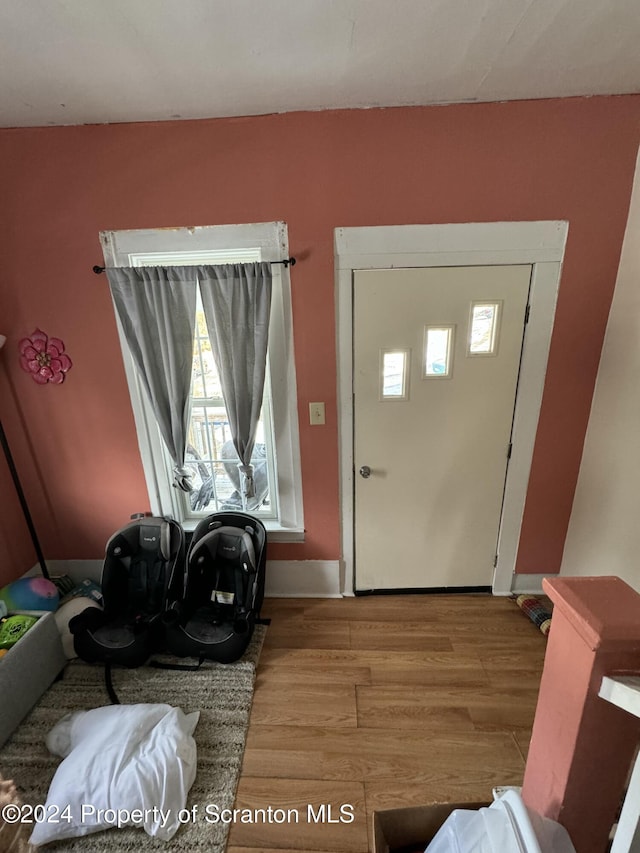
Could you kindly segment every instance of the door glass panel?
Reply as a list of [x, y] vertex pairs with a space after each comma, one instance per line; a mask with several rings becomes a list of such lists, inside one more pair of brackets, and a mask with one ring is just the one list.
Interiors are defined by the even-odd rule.
[[408, 396], [408, 380], [409, 350], [381, 350], [381, 381], [380, 400], [406, 400]]
[[451, 357], [454, 326], [426, 326], [424, 338], [424, 352], [423, 377], [433, 377], [446, 378], [450, 376], [452, 371]]
[[471, 311], [468, 350], [468, 355], [494, 355], [497, 351], [499, 318], [500, 314], [501, 302], [476, 302], [472, 303]]

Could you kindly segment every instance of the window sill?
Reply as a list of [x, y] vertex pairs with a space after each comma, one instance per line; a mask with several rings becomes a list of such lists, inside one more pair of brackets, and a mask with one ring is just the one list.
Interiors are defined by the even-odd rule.
[[278, 527], [275, 523], [271, 525], [264, 523], [267, 530], [267, 542], [287, 542], [292, 543], [305, 541], [305, 533], [304, 529], [295, 529]]

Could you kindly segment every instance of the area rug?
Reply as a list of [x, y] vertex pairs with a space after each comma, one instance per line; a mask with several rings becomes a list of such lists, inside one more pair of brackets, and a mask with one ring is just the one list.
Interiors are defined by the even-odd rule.
[[[165, 703], [182, 708], [186, 712], [200, 710], [200, 718], [194, 735], [197, 747], [197, 774], [186, 805], [190, 815], [172, 839], [166, 842], [151, 838], [138, 828], [114, 828], [77, 839], [57, 842], [38, 849], [61, 853], [128, 853], [139, 850], [224, 852], [230, 825], [225, 822], [213, 822], [211, 818], [224, 809], [233, 807], [243, 755], [254, 688], [255, 672], [266, 630], [265, 626], [256, 626], [253, 638], [244, 656], [237, 663], [225, 665], [206, 662], [197, 671], [181, 671], [143, 667], [132, 670], [117, 669], [113, 673], [113, 684], [121, 703]], [[50, 688], [0, 751], [0, 776], [15, 781], [22, 802], [34, 805], [45, 803], [49, 786], [60, 760], [48, 752], [45, 743], [45, 735], [66, 713], [108, 705], [109, 701], [105, 688], [103, 668], [74, 661], [66, 667], [63, 678]]]

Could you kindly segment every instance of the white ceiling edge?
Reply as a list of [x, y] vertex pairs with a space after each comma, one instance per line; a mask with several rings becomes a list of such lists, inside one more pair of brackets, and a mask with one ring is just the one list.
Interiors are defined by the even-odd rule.
[[267, 110], [263, 111], [213, 114], [176, 115], [166, 116], [161, 114], [143, 115], [137, 112], [124, 116], [113, 116], [101, 119], [86, 118], [67, 121], [50, 120], [42, 122], [36, 120], [32, 123], [25, 121], [13, 124], [3, 124], [0, 119], [0, 130], [10, 130], [48, 128], [58, 127], [63, 128], [85, 126], [105, 126], [122, 124], [202, 121], [212, 121], [225, 119], [252, 118], [265, 118], [271, 116], [282, 116], [303, 113], [320, 113], [330, 111], [366, 111], [423, 108], [430, 108], [497, 103], [503, 104], [519, 102], [576, 99], [589, 99], [595, 97], [622, 97], [639, 93], [634, 91], [624, 92], [579, 93], [564, 95], [541, 95], [537, 97], [507, 98], [496, 99], [492, 98], [460, 101], [441, 101], [425, 103], [406, 102], [383, 104], [349, 104], [341, 105], [329, 104], [317, 106], [294, 107], [277, 110]]
[[640, 17], [637, 0], [456, 0], [271, 0], [267, 3], [242, 0], [2, 0], [0, 14], [0, 127], [28, 127], [208, 119], [342, 109], [370, 109], [633, 94], [640, 92]]

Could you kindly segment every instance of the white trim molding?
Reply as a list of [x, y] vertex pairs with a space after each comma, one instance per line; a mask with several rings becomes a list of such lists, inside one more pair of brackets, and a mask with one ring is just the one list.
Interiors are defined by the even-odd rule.
[[307, 598], [341, 598], [340, 571], [339, 561], [308, 560], [304, 561], [268, 561], [266, 571], [265, 596], [270, 597]]
[[496, 592], [501, 595], [516, 594], [514, 595], [524, 594], [543, 595], [545, 594], [542, 587], [542, 582], [544, 578], [551, 577], [547, 574], [514, 574], [510, 592], [503, 591]]
[[[54, 578], [64, 576], [69, 576], [74, 582], [79, 583], [85, 579], [89, 579], [97, 583], [101, 583], [103, 560], [75, 559], [67, 560], [47, 560], [47, 568], [51, 577]], [[41, 569], [39, 564], [35, 564], [26, 574], [26, 576], [41, 576]]]
[[[311, 598], [341, 598], [340, 569], [339, 561], [310, 560], [306, 561], [273, 561], [267, 560], [265, 586], [266, 597]], [[100, 584], [103, 560], [54, 560], [46, 562], [52, 577], [67, 575], [77, 582], [88, 578]], [[26, 575], [31, 576], [41, 576], [41, 570], [37, 563]]]
[[493, 594], [511, 594], [519, 539], [544, 383], [568, 227], [565, 221], [528, 222], [469, 223], [341, 228], [335, 229], [336, 307], [338, 361], [338, 400], [340, 455], [340, 496], [344, 576], [343, 595], [353, 594], [355, 570], [354, 561], [353, 393], [352, 380], [353, 313], [352, 292], [354, 270], [420, 267], [532, 264], [532, 276], [529, 320], [525, 331], [519, 385], [515, 408], [511, 458], [507, 472], [504, 506], [499, 532], [497, 561], [493, 581]]

